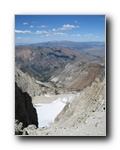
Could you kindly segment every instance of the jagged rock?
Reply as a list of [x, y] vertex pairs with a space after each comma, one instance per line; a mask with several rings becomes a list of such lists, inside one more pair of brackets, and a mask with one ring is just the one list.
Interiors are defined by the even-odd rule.
[[61, 112], [55, 119], [55, 123], [58, 125], [67, 126], [67, 125], [71, 126], [75, 124], [77, 123], [75, 122], [79, 122], [81, 123], [85, 121], [92, 113], [97, 112], [105, 112], [103, 108], [105, 108], [105, 81], [104, 79], [101, 83], [98, 78], [97, 80], [96, 78], [95, 82], [93, 82], [91, 86], [84, 89], [81, 93], [70, 105], [70, 107], [66, 106], [69, 104], [67, 104]]
[[15, 80], [19, 88], [24, 92], [26, 92], [32, 97], [42, 95], [40, 94], [50, 93], [54, 94], [55, 92], [54, 93], [55, 89], [53, 85], [51, 84], [53, 83], [45, 83], [35, 80], [34, 78], [29, 76], [28, 73], [25, 73], [21, 71], [21, 70], [16, 67], [15, 70]]
[[23, 133], [23, 135], [37, 135], [37, 127], [36, 126], [32, 124], [32, 125], [27, 126], [29, 127], [24, 128]]
[[27, 92], [23, 93], [21, 89], [18, 87], [16, 83], [15, 84], [15, 119], [16, 119], [23, 123], [23, 127], [26, 127], [31, 124], [35, 124], [38, 128], [38, 122], [36, 110], [33, 106], [31, 100], [32, 102], [31, 98]]
[[15, 135], [36, 135], [37, 134], [36, 129], [37, 131], [37, 127], [33, 124], [29, 125], [25, 128], [23, 127], [23, 123], [18, 121], [19, 120], [15, 120]]
[[21, 92], [27, 92], [31, 97], [38, 96], [46, 94], [54, 94], [54, 95], [66, 93], [76, 93], [76, 89], [72, 90], [74, 89], [70, 90], [72, 89], [68, 89], [64, 87], [63, 86], [58, 88], [59, 87], [57, 87], [53, 84], [51, 83], [53, 82], [43, 82], [35, 80], [33, 77], [29, 77], [31, 76], [27, 74], [29, 73], [25, 73], [21, 71], [21, 70], [16, 67], [15, 68], [15, 81], [20, 89], [23, 91]]
[[18, 121], [19, 120], [15, 120], [15, 135], [22, 135], [23, 131], [22, 132], [23, 128], [23, 123]]

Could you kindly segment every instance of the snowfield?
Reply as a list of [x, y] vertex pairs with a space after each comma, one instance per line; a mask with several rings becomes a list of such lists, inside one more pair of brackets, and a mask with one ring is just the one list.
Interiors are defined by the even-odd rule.
[[[39, 127], [46, 127], [50, 126], [50, 124], [54, 123], [54, 120], [57, 115], [61, 112], [65, 105], [68, 100], [66, 99], [68, 98], [63, 97], [65, 98], [59, 98], [52, 102], [53, 103], [43, 104], [35, 104], [34, 106], [36, 109], [38, 116]], [[70, 98], [71, 100], [71, 97]]]

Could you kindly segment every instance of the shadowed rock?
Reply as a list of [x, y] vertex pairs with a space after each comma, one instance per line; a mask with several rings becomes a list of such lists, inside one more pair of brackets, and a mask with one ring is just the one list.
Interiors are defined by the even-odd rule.
[[18, 87], [16, 83], [15, 84], [15, 119], [16, 119], [23, 123], [23, 127], [26, 127], [31, 124], [37, 125], [35, 126], [38, 127], [38, 122], [36, 110], [33, 106], [31, 100], [32, 102], [31, 98], [27, 92], [23, 93], [19, 87]]

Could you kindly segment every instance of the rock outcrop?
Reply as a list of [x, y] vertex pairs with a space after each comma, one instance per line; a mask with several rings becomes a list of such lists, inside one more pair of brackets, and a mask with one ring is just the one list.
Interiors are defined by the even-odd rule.
[[101, 83], [97, 77], [95, 80], [95, 82], [93, 82], [91, 86], [86, 88], [82, 91], [81, 91], [79, 95], [69, 106], [65, 106], [61, 113], [56, 117], [55, 122], [60, 125], [65, 126], [76, 126], [85, 122], [92, 114], [99, 113], [103, 112], [105, 116], [105, 106], [106, 108], [105, 99], [105, 81], [104, 79]]
[[36, 80], [27, 73], [22, 72], [19, 68], [15, 67], [15, 81], [20, 89], [23, 91], [21, 92], [27, 92], [31, 97], [43, 95], [48, 94], [52, 95], [52, 94], [54, 95], [66, 93], [76, 93], [76, 89], [74, 90], [75, 89], [70, 89], [63, 87], [56, 87], [56, 85], [51, 82], [43, 82]]
[[38, 95], [49, 93], [54, 94], [56, 91], [53, 85], [49, 83], [44, 83], [36, 80], [27, 73], [22, 72], [21, 70], [16, 67], [15, 68], [15, 81], [20, 89], [24, 92], [27, 92], [31, 97], [36, 96], [40, 96]]
[[27, 127], [28, 125], [33, 124], [37, 126], [38, 128], [38, 121], [37, 116], [36, 109], [33, 107], [31, 98], [27, 92], [25, 92], [23, 93], [21, 89], [18, 87], [16, 83], [15, 84], [15, 119], [18, 120], [18, 121], [23, 123], [23, 127]]

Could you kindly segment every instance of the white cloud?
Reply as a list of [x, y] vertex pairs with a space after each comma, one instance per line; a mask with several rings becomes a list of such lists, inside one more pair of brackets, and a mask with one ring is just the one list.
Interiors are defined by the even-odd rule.
[[[65, 33], [59, 31], [64, 31], [71, 30], [75, 28], [79, 28], [79, 26], [72, 25], [68, 24], [63, 25], [61, 28], [54, 29], [56, 28], [51, 29], [53, 30], [44, 31], [46, 30], [37, 30], [36, 32], [32, 32], [29, 30], [15, 30], [15, 33], [22, 34], [36, 34], [48, 36], [66, 36], [69, 34]], [[42, 25], [41, 26], [37, 26], [37, 27], [41, 28], [45, 28], [48, 26]], [[74, 36], [80, 36], [80, 34], [74, 34], [76, 35], [71, 35]], [[31, 25], [30, 28], [33, 28], [35, 26]]]
[[[68, 34], [67, 33], [59, 32], [60, 31], [64, 31], [71, 30], [75, 28], [79, 28], [79, 26], [69, 25], [71, 24], [66, 24], [64, 25], [60, 28], [55, 29], [54, 27], [52, 30], [46, 31], [37, 31], [36, 34], [45, 34], [47, 36], [67, 36]], [[75, 36], [80, 36], [80, 34], [75, 34], [77, 35], [72, 35]]]
[[33, 21], [30, 23], [34, 24], [39, 23], [37, 21]]
[[28, 34], [26, 33], [30, 34], [32, 32], [29, 30], [23, 30], [25, 31], [21, 30], [15, 30], [15, 33], [22, 34]]
[[77, 23], [79, 21], [76, 20], [73, 22]]
[[56, 31], [56, 29], [52, 29], [52, 31]]
[[92, 36], [94, 34], [89, 34], [89, 36]]
[[22, 37], [17, 37], [17, 39], [22, 39]]
[[47, 28], [47, 26], [45, 25], [39, 25], [41, 26], [37, 26], [37, 28]]
[[60, 32], [56, 33], [56, 35], [67, 35], [67, 33], [58, 33]]
[[25, 22], [24, 21], [23, 25], [27, 25], [29, 23]]
[[64, 25], [60, 28], [56, 29], [59, 30], [71, 30], [75, 28], [79, 28], [79, 26], [69, 25], [71, 24], [67, 24], [65, 25]]
[[31, 38], [29, 38], [17, 37], [17, 40], [29, 40]]
[[95, 36], [97, 38], [100, 36]]
[[56, 31], [56, 29], [52, 29], [54, 30], [49, 31], [51, 30], [47, 31], [43, 30], [37, 31], [34, 33], [37, 34], [48, 36], [56, 36], [59, 35], [57, 36], [62, 35], [60, 36], [64, 35], [67, 35], [67, 33], [64, 33]]
[[67, 33], [57, 32], [49, 32], [45, 35], [48, 36], [67, 36]]
[[47, 34], [49, 32], [45, 31], [41, 31], [43, 30], [39, 31], [36, 31], [35, 34]]
[[88, 37], [93, 36], [93, 34], [86, 34], [83, 36]]
[[67, 35], [67, 33], [57, 32], [55, 33], [52, 34], [54, 35]]
[[78, 37], [82, 35], [79, 34], [74, 34], [70, 36], [78, 36]]

